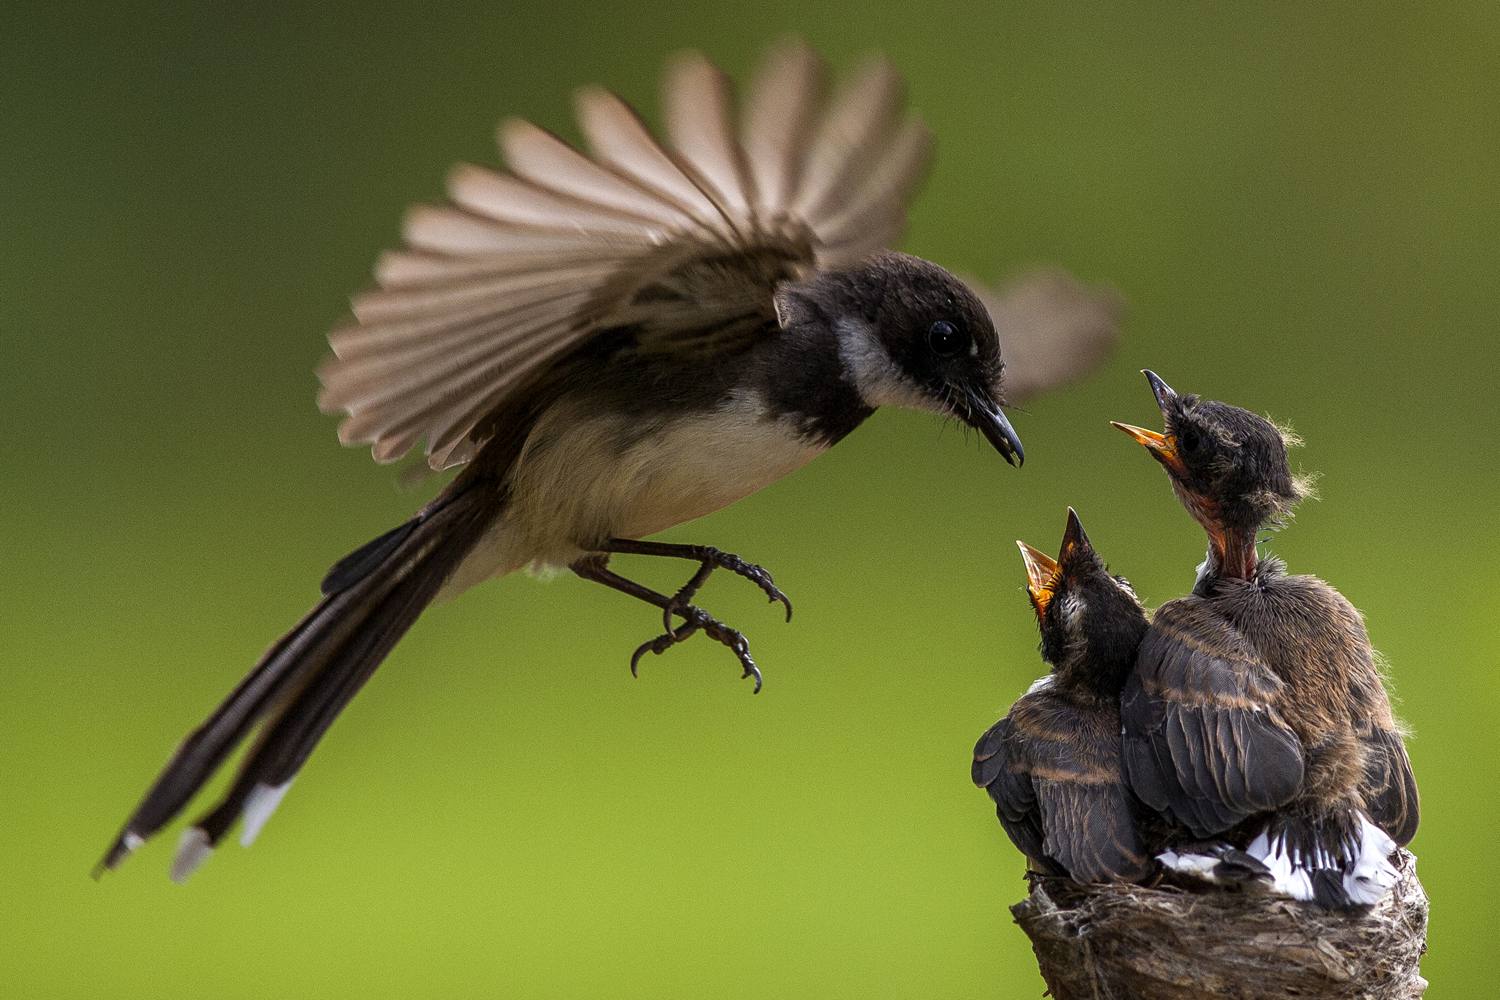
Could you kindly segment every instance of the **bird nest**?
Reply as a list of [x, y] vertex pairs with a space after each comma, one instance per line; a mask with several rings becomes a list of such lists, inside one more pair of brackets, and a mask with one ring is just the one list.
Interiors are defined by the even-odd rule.
[[1425, 945], [1429, 901], [1416, 875], [1415, 856], [1402, 850], [1399, 860], [1400, 879], [1381, 903], [1360, 911], [1334, 912], [1261, 893], [1190, 889], [1184, 886], [1078, 885], [1062, 878], [1033, 876], [1029, 897], [1011, 908], [1015, 919], [1030, 938], [1044, 979], [1056, 1000], [1183, 1000], [1203, 998], [1360, 998], [1390, 1000], [1422, 997], [1427, 984], [1418, 971]]

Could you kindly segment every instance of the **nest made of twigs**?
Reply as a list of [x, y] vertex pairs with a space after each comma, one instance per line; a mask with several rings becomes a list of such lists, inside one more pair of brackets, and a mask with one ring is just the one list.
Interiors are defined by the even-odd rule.
[[1421, 997], [1427, 985], [1418, 970], [1425, 949], [1428, 901], [1416, 874], [1414, 856], [1402, 850], [1399, 861], [1400, 880], [1378, 905], [1357, 911], [1335, 912], [1255, 891], [1191, 890], [1178, 886], [1078, 885], [1064, 878], [1034, 877], [1029, 897], [1011, 908], [1015, 919], [1031, 939], [1043, 978], [1056, 1000], [1187, 1000], [1191, 998], [1367, 998], [1371, 1000], [1409, 1000]]

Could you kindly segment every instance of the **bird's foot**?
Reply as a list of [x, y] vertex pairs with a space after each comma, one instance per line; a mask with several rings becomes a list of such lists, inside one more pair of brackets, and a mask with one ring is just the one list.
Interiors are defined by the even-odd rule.
[[667, 631], [672, 631], [672, 616], [681, 608], [687, 606], [715, 569], [724, 569], [753, 583], [774, 603], [780, 602], [785, 607], [786, 619], [790, 621], [793, 609], [789, 598], [776, 586], [770, 573], [761, 566], [751, 563], [734, 554], [709, 546], [672, 543], [634, 539], [612, 538], [599, 547], [598, 552], [673, 558], [697, 562], [700, 567], [671, 600], [674, 604], [670, 609], [663, 607]]
[[735, 654], [741, 665], [743, 678], [753, 678], [754, 684], [753, 693], [759, 693], [763, 680], [761, 673], [750, 653], [748, 641], [742, 633], [714, 618], [697, 606], [687, 604], [669, 609], [668, 614], [677, 614], [684, 618], [684, 622], [638, 647], [631, 658], [630, 668], [632, 675], [638, 675], [638, 663], [647, 652], [658, 655], [700, 631], [728, 648]]
[[788, 597], [775, 584], [770, 572], [759, 565], [747, 562], [737, 555], [710, 548], [705, 551], [703, 566], [722, 568], [755, 584], [768, 598], [771, 603], [781, 603], [785, 610], [786, 621], [790, 622], [793, 612], [793, 607]]
[[715, 569], [724, 569], [753, 583], [774, 603], [780, 602], [785, 609], [786, 621], [791, 621], [793, 608], [789, 598], [775, 584], [769, 571], [738, 556], [710, 547], [694, 546], [694, 556], [700, 560], [699, 569], [673, 596], [663, 610], [664, 628], [669, 632], [674, 630], [673, 617], [689, 607], [693, 599]]

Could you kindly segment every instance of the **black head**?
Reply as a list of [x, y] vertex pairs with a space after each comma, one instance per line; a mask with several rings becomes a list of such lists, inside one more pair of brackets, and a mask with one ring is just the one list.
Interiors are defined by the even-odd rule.
[[784, 287], [778, 295], [778, 309], [811, 311], [836, 332], [844, 367], [868, 406], [898, 405], [952, 416], [979, 430], [1010, 464], [1020, 465], [1024, 458], [1023, 447], [1001, 408], [1003, 370], [1000, 342], [985, 306], [963, 282], [939, 266], [909, 255], [885, 251], [845, 270], [823, 273], [806, 282]]
[[1127, 580], [1111, 574], [1089, 541], [1074, 510], [1069, 507], [1067, 524], [1057, 560], [1018, 540], [1028, 577], [1028, 594], [1038, 618], [1042, 655], [1063, 682], [1081, 684], [1101, 693], [1117, 695], [1148, 626], [1145, 611]]
[[1286, 518], [1306, 492], [1305, 485], [1291, 471], [1287, 454], [1288, 436], [1269, 420], [1242, 408], [1192, 395], [1178, 395], [1154, 372], [1144, 371], [1164, 419], [1164, 431], [1159, 433], [1117, 422], [1113, 425], [1134, 437], [1166, 469], [1179, 499], [1219, 545], [1229, 536], [1252, 536], [1265, 525], [1276, 525]]

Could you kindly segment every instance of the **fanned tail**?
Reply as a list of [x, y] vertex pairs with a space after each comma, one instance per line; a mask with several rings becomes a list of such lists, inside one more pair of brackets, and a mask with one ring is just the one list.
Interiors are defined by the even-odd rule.
[[1246, 848], [1247, 853], [1265, 864], [1271, 871], [1273, 891], [1331, 909], [1346, 909], [1372, 905], [1380, 900], [1396, 882], [1399, 874], [1389, 858], [1397, 849], [1397, 843], [1371, 821], [1362, 810], [1349, 808], [1314, 817], [1276, 815]]
[[96, 875], [119, 865], [128, 855], [171, 821], [253, 730], [259, 732], [226, 796], [184, 833], [172, 866], [172, 877], [180, 882], [193, 872], [238, 820], [243, 820], [242, 842], [250, 844], [323, 734], [409, 628], [490, 525], [498, 506], [484, 490], [464, 487], [439, 499], [410, 521], [368, 543], [338, 563], [323, 581], [323, 599], [289, 632], [277, 642], [226, 699], [179, 747], [97, 866]]

